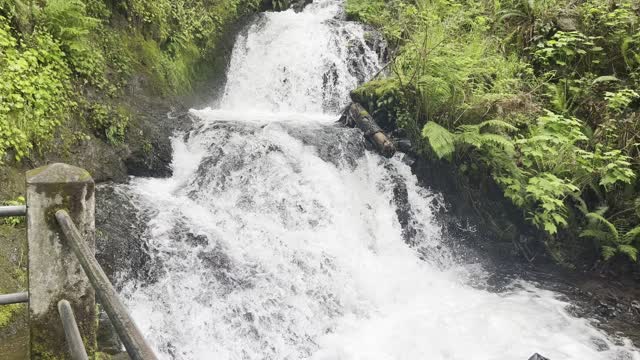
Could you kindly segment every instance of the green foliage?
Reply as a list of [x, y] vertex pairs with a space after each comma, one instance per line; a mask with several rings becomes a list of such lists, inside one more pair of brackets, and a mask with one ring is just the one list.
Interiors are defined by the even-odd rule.
[[445, 158], [450, 159], [455, 150], [456, 136], [448, 130], [434, 122], [427, 122], [424, 127], [422, 134], [429, 142], [430, 147], [438, 158]]
[[400, 45], [395, 58], [390, 67], [390, 78], [376, 82], [377, 90], [370, 86], [363, 91], [384, 93], [384, 97], [377, 100], [377, 107], [387, 107], [387, 112], [398, 118], [398, 123], [418, 136], [426, 122], [434, 121], [448, 129], [456, 128], [459, 123], [465, 124], [483, 121], [488, 109], [496, 103], [513, 99], [521, 84], [518, 77], [529, 72], [526, 66], [515, 57], [505, 57], [500, 54], [494, 40], [489, 35], [490, 27], [484, 14], [483, 3], [475, 2], [468, 4], [445, 1], [370, 1], [355, 0], [347, 2], [347, 12], [351, 17], [380, 25], [389, 40]]
[[578, 6], [585, 28], [600, 38], [599, 42], [608, 55], [607, 64], [609, 69], [613, 68], [614, 72], [623, 74], [637, 72], [639, 61], [637, 55], [640, 48], [638, 33], [638, 5], [636, 0], [601, 1], [595, 0], [588, 0]]
[[401, 44], [414, 33], [417, 26], [420, 26], [421, 19], [425, 14], [420, 12], [420, 7], [425, 5], [425, 1], [419, 1], [414, 3], [400, 0], [385, 1], [381, 0], [352, 0], [346, 2], [346, 11], [349, 18], [374, 25], [380, 27], [387, 38], [394, 44]]
[[551, 234], [555, 234], [559, 227], [567, 225], [565, 198], [578, 196], [582, 190], [588, 187], [594, 190], [611, 190], [614, 185], [622, 183], [629, 184], [635, 177], [627, 158], [618, 150], [606, 150], [600, 143], [591, 151], [583, 149], [589, 139], [582, 131], [585, 125], [576, 118], [569, 118], [547, 111], [546, 115], [539, 117], [535, 125], [530, 127], [529, 133], [516, 140], [519, 167], [514, 168], [511, 163], [497, 165], [503, 168], [496, 168], [494, 176], [498, 183], [502, 185], [506, 196], [519, 206], [527, 210], [533, 224]]
[[97, 136], [104, 139], [111, 144], [119, 144], [124, 141], [125, 133], [130, 120], [128, 115], [124, 109], [114, 109], [109, 105], [99, 103], [95, 103], [90, 106], [89, 113], [89, 122], [96, 133]]
[[552, 69], [556, 71], [558, 76], [563, 77], [570, 75], [578, 71], [591, 71], [593, 66], [602, 63], [603, 59], [603, 48], [595, 44], [598, 37], [587, 36], [577, 31], [568, 32], [558, 31], [548, 40], [537, 45], [538, 49], [534, 53], [535, 60], [547, 69]]
[[143, 77], [144, 91], [162, 96], [185, 94], [191, 91], [194, 83], [208, 67], [201, 64], [214, 60], [217, 48], [226, 29], [241, 16], [258, 9], [261, 0], [222, 0], [213, 2], [205, 0], [119, 0], [115, 1], [93, 0], [51, 0], [35, 2], [20, 0], [0, 0], [0, 128], [0, 163], [8, 160], [19, 161], [31, 155], [43, 153], [60, 133], [59, 127], [74, 122], [75, 128], [83, 130], [91, 129], [100, 137], [113, 144], [124, 142], [130, 118], [121, 105], [126, 100], [122, 92], [130, 83], [134, 74]]
[[640, 96], [636, 91], [626, 88], [613, 92], [605, 92], [605, 98], [607, 102], [607, 106], [610, 111], [617, 115], [621, 114], [628, 108], [632, 101], [640, 97]]
[[500, 120], [488, 120], [479, 124], [473, 125], [462, 125], [458, 127], [455, 133], [451, 133], [445, 128], [432, 121], [426, 123], [422, 132], [422, 136], [428, 140], [431, 148], [438, 158], [443, 158], [450, 159], [457, 147], [469, 146], [477, 149], [489, 149], [502, 151], [509, 155], [514, 154], [514, 144], [510, 139], [500, 134], [490, 132], [486, 130], [492, 130], [512, 132], [518, 129], [510, 124]]
[[595, 211], [586, 213], [587, 224], [580, 233], [580, 237], [586, 237], [594, 239], [600, 248], [602, 256], [605, 261], [610, 259], [617, 254], [621, 254], [626, 256], [631, 260], [636, 262], [638, 258], [638, 249], [640, 245], [637, 238], [640, 234], [640, 226], [637, 226], [628, 231], [623, 233], [617, 228], [615, 224], [604, 216], [608, 209], [607, 207], [602, 207]]
[[561, 179], [550, 173], [543, 173], [529, 179], [525, 188], [526, 194], [526, 200], [532, 204], [533, 211], [530, 212], [532, 222], [538, 227], [552, 235], [557, 233], [558, 227], [567, 225], [566, 216], [566, 208], [564, 200], [570, 193], [576, 193], [579, 189], [565, 179]]
[[97, 85], [101, 85], [105, 80], [103, 76], [105, 65], [102, 54], [93, 44], [89, 35], [100, 24], [99, 20], [88, 16], [85, 4], [80, 0], [48, 0], [39, 15], [41, 24], [59, 41], [71, 67], [76, 73]]
[[[550, 240], [562, 227], [574, 232], [582, 221], [593, 221], [575, 214], [576, 204], [604, 203], [624, 216], [616, 219], [624, 229], [640, 222], [640, 213], [629, 211], [639, 194], [633, 187], [640, 164], [640, 119], [637, 87], [640, 83], [640, 19], [636, 0], [570, 2], [566, 0], [500, 0], [488, 2], [479, 0], [383, 1], [347, 0], [347, 13], [350, 18], [367, 22], [380, 28], [391, 44], [394, 54], [387, 76], [368, 83], [353, 92], [352, 97], [363, 104], [378, 121], [395, 122], [417, 140], [425, 139], [423, 150], [459, 166], [463, 173], [478, 177], [491, 176], [511, 200], [535, 226], [547, 233]], [[634, 258], [635, 250], [630, 243], [605, 243], [601, 249], [608, 254], [623, 252]]]
[[556, 1], [544, 0], [516, 0], [512, 1], [506, 1], [494, 2], [496, 11], [497, 25], [505, 30], [505, 42], [515, 43], [519, 48], [526, 49], [536, 40], [540, 37], [540, 33], [548, 28], [551, 16], [555, 11]]
[[17, 161], [28, 155], [33, 148], [40, 144], [45, 144], [52, 140], [56, 127], [67, 118], [69, 110], [75, 106], [70, 97], [70, 71], [64, 61], [65, 56], [56, 40], [48, 33], [37, 30], [27, 38], [19, 40], [12, 35], [6, 18], [0, 17], [0, 76], [3, 80], [0, 84], [0, 162], [7, 152], [11, 152]]
[[24, 307], [20, 304], [11, 304], [13, 305], [8, 305], [0, 306], [0, 329], [8, 325], [11, 321], [14, 315]]

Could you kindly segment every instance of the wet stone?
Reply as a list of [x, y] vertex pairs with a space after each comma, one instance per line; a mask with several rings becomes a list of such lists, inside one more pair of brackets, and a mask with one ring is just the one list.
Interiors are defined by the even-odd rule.
[[600, 352], [609, 350], [610, 349], [606, 341], [600, 338], [592, 338], [591, 341], [595, 347], [597, 351], [601, 351]]
[[96, 241], [97, 245], [96, 258], [114, 285], [118, 288], [130, 280], [143, 280], [149, 283], [155, 282], [159, 274], [159, 266], [152, 261], [147, 243], [149, 214], [143, 209], [137, 206], [135, 197], [124, 187], [111, 184], [105, 184], [98, 187], [97, 192], [96, 224], [97, 230]]
[[528, 360], [551, 360], [537, 353], [533, 354]]

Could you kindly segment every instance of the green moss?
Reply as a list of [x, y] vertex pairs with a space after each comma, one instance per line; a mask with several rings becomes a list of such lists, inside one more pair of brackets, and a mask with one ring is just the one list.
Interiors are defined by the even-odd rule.
[[64, 356], [57, 356], [53, 354], [50, 350], [44, 348], [41, 344], [37, 343], [32, 345], [31, 352], [31, 358], [33, 359], [46, 360], [66, 360]]
[[0, 306], [0, 328], [2, 328], [8, 325], [11, 321], [14, 315], [21, 310], [24, 309], [24, 305], [18, 304], [11, 304], [13, 305], [8, 305]]
[[13, 277], [21, 284], [27, 284], [28, 278], [28, 274], [25, 268], [16, 268], [14, 271]]

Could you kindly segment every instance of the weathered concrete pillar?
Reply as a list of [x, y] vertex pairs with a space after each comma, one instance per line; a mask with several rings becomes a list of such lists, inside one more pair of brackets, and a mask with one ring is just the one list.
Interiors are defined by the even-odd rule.
[[97, 325], [95, 299], [94, 291], [78, 260], [65, 240], [56, 220], [55, 213], [61, 209], [66, 209], [82, 235], [91, 251], [95, 253], [95, 211], [94, 182], [88, 171], [72, 166], [58, 163], [46, 166], [27, 172], [27, 231], [29, 251], [29, 310], [31, 359], [69, 359], [68, 348], [65, 342], [65, 337], [57, 307], [58, 302], [63, 299], [68, 300], [72, 307], [89, 356], [94, 354]]

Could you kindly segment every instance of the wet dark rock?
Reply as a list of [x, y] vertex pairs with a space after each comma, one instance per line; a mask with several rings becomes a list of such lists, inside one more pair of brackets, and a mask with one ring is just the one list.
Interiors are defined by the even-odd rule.
[[537, 353], [533, 354], [528, 360], [551, 360]]
[[306, 145], [312, 146], [316, 148], [318, 152], [318, 156], [324, 161], [332, 163], [339, 167], [345, 165], [355, 167], [358, 159], [364, 155], [365, 148], [362, 134], [357, 130], [345, 131], [344, 127], [321, 127], [306, 126], [302, 127], [294, 126], [286, 127], [287, 133], [293, 137], [300, 140]]
[[313, 2], [313, 0], [293, 0], [291, 3], [290, 7], [296, 12], [300, 12], [304, 10], [304, 6], [305, 7]]
[[408, 139], [399, 139], [401, 140], [396, 140], [395, 143], [398, 150], [404, 152], [408, 152], [412, 151], [412, 144], [410, 140]]
[[105, 184], [97, 188], [96, 195], [96, 230], [96, 258], [109, 278], [116, 287], [131, 279], [142, 280], [148, 283], [153, 282], [156, 277], [150, 259], [146, 242], [146, 236], [148, 218], [145, 213], [138, 208], [123, 188], [114, 186], [110, 184]]
[[402, 162], [411, 167], [416, 162], [416, 158], [413, 155], [405, 153], [402, 157]]
[[591, 340], [597, 351], [602, 352], [602, 351], [606, 351], [610, 349], [608, 345], [604, 339], [598, 338], [592, 338]]
[[254, 313], [248, 312], [243, 315], [243, 317], [244, 319], [250, 322], [252, 322], [256, 319], [255, 318], [253, 314]]
[[218, 244], [216, 246], [207, 250], [198, 253], [197, 257], [208, 270], [207, 275], [211, 275], [211, 281], [217, 282], [218, 295], [223, 296], [230, 293], [235, 290], [242, 288], [250, 288], [252, 285], [251, 278], [255, 271], [250, 274], [248, 278], [243, 278], [238, 275], [239, 269], [237, 269], [231, 259]]
[[195, 120], [185, 109], [175, 110], [171, 112], [162, 112], [167, 108], [155, 109], [148, 107], [145, 113], [138, 114], [139, 122], [135, 128], [129, 130], [128, 134], [131, 151], [124, 161], [128, 174], [136, 176], [153, 177], [170, 177], [172, 173], [171, 164], [173, 155], [171, 141], [171, 136], [177, 131], [184, 131], [190, 128]]
[[394, 182], [393, 193], [394, 197], [393, 200], [396, 206], [396, 215], [401, 226], [402, 230], [402, 235], [405, 242], [406, 243], [411, 246], [415, 246], [417, 241], [416, 236], [417, 233], [415, 229], [412, 225], [412, 221], [413, 214], [408, 198], [408, 193], [406, 185], [403, 178], [396, 174], [393, 177], [393, 184]]
[[263, 0], [261, 6], [261, 11], [282, 11], [292, 9], [296, 12], [301, 12], [307, 5], [312, 3], [314, 0], [283, 0], [277, 3], [271, 0]]
[[391, 132], [391, 136], [395, 137], [396, 138], [408, 138], [408, 134], [406, 130], [402, 128], [396, 128], [398, 129], [393, 129]]
[[190, 244], [195, 247], [200, 246], [204, 246], [208, 245], [209, 241], [207, 236], [206, 235], [198, 234], [194, 234], [190, 232], [188, 234], [187, 232], [187, 237], [186, 241]]
[[338, 89], [335, 88], [338, 82], [338, 73], [337, 68], [335, 64], [331, 64], [330, 68], [323, 74], [323, 108], [328, 109], [338, 109], [340, 105], [340, 100], [338, 96]]
[[[349, 73], [353, 76], [357, 78], [360, 83], [372, 80], [369, 75], [372, 69], [375, 69], [378, 65], [371, 62], [365, 54], [368, 51], [372, 51], [378, 55], [378, 62], [386, 62], [388, 57], [386, 40], [375, 28], [370, 27], [366, 27], [366, 31], [364, 35], [364, 43], [358, 38], [351, 38], [353, 35], [349, 33], [346, 29], [342, 28], [340, 37], [350, 39], [347, 44], [346, 49], [348, 54], [347, 57], [348, 61], [347, 64]], [[330, 20], [334, 25], [335, 29], [341, 29], [340, 20]]]
[[379, 60], [383, 63], [387, 63], [390, 59], [390, 57], [388, 45], [383, 35], [376, 29], [370, 26], [365, 26], [366, 31], [364, 37], [366, 43], [368, 47], [374, 51], [378, 56]]
[[121, 159], [127, 155], [128, 148], [124, 146], [112, 146], [95, 137], [91, 137], [86, 140], [79, 142], [66, 153], [57, 151], [46, 155], [47, 163], [62, 162], [88, 170], [96, 182], [111, 181], [124, 182], [127, 178], [127, 173], [126, 168]]
[[97, 334], [98, 351], [112, 355], [118, 354], [122, 353], [123, 345], [116, 331], [108, 317], [105, 311], [101, 309], [99, 313], [98, 329]]
[[218, 271], [227, 271], [231, 270], [232, 263], [230, 258], [219, 248], [214, 248], [216, 249], [201, 252], [197, 255], [200, 260], [209, 268]]

